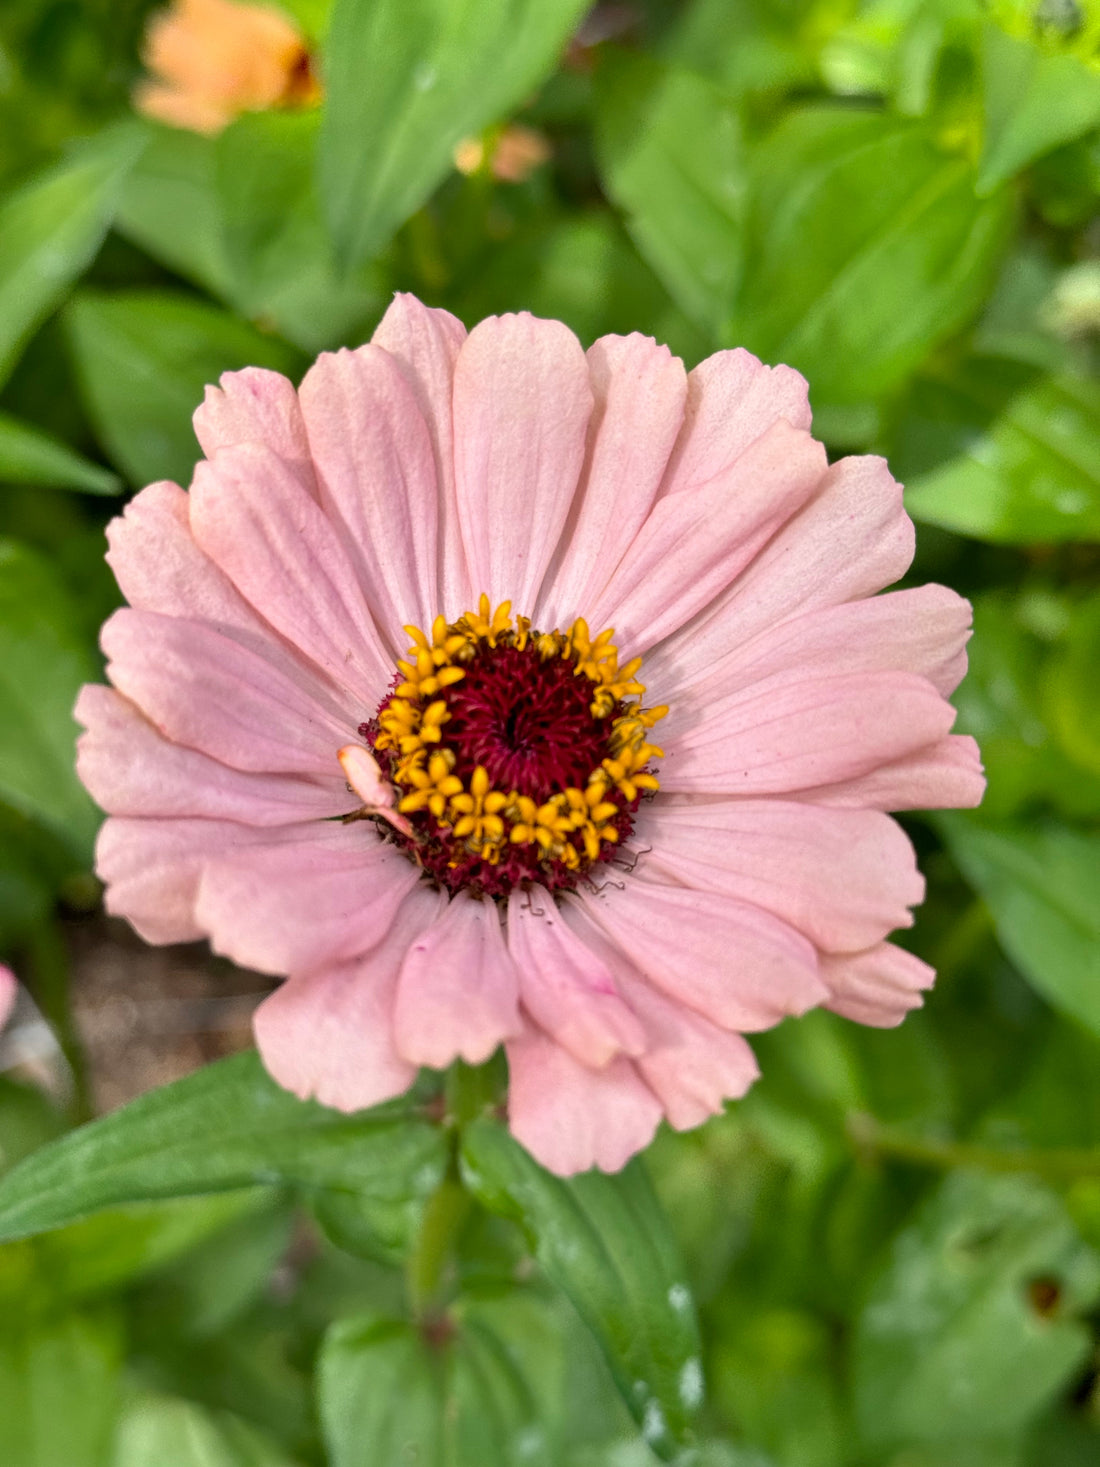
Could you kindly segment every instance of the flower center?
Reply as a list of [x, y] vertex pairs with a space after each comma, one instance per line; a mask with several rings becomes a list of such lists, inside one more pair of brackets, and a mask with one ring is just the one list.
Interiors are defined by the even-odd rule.
[[484, 594], [477, 609], [450, 623], [437, 616], [429, 636], [416, 627], [405, 627], [413, 643], [374, 719], [359, 728], [397, 794], [397, 809], [407, 820], [410, 833], [387, 832], [432, 879], [453, 892], [466, 888], [499, 898], [527, 880], [555, 890], [571, 889], [598, 863], [610, 860], [630, 834], [640, 798], [659, 785], [648, 764], [663, 752], [647, 740], [649, 731], [668, 709], [641, 706], [640, 658], [620, 667], [610, 628], [592, 639], [582, 619], [565, 631], [538, 632], [506, 602], [492, 611]]

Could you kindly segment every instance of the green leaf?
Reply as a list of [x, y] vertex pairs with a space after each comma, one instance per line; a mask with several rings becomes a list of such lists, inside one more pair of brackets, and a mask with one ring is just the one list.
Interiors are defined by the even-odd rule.
[[78, 861], [87, 861], [99, 817], [92, 802], [75, 777], [73, 762], [76, 731], [71, 711], [80, 685], [96, 676], [97, 664], [83, 637], [78, 612], [50, 565], [35, 553], [10, 541], [0, 541], [0, 796], [18, 811], [49, 824]]
[[67, 161], [0, 202], [0, 385], [7, 379], [29, 338], [66, 295], [72, 283], [91, 263], [109, 226], [125, 175], [133, 164], [145, 139], [140, 130], [127, 127], [106, 132]]
[[268, 1077], [255, 1053], [246, 1053], [208, 1066], [182, 1080], [144, 1095], [120, 1110], [80, 1128], [28, 1158], [0, 1181], [0, 1239], [11, 1239], [62, 1226], [108, 1207], [264, 1185], [336, 1188], [386, 1199], [434, 1190], [444, 1166], [445, 1138], [440, 1130], [394, 1106], [348, 1116], [315, 1103], [299, 1101]]
[[82, 490], [90, 494], [109, 495], [119, 492], [121, 484], [117, 477], [46, 434], [4, 413], [0, 413], [0, 481]]
[[[527, 1362], [509, 1338], [494, 1327], [502, 1308], [461, 1300], [452, 1319], [423, 1327], [370, 1315], [340, 1322], [329, 1331], [322, 1349], [318, 1373], [320, 1413], [332, 1467], [362, 1467], [364, 1442], [370, 1442], [379, 1462], [415, 1461], [426, 1467], [527, 1467], [552, 1467], [548, 1429], [542, 1420], [535, 1384], [526, 1378]], [[506, 1309], [523, 1302], [523, 1295], [514, 1295], [502, 1305]]]
[[703, 1385], [698, 1328], [682, 1261], [642, 1165], [636, 1161], [615, 1177], [593, 1172], [565, 1181], [545, 1172], [499, 1125], [480, 1119], [463, 1136], [462, 1161], [466, 1183], [485, 1206], [522, 1224], [545, 1275], [565, 1292], [599, 1341], [624, 1398], [650, 1447], [668, 1461], [690, 1440], [692, 1420], [703, 1399]]
[[0, 1461], [11, 1467], [103, 1467], [117, 1411], [118, 1375], [122, 1351], [118, 1322], [109, 1315], [72, 1315], [25, 1329], [6, 1319], [0, 1333]]
[[84, 292], [68, 307], [67, 320], [79, 378], [91, 419], [111, 458], [136, 486], [164, 477], [188, 484], [199, 452], [190, 419], [203, 398], [204, 387], [217, 381], [222, 372], [255, 365], [295, 374], [303, 361], [291, 347], [214, 307], [179, 294], [134, 290], [113, 294]]
[[600, 66], [597, 89], [597, 141], [603, 179], [609, 195], [626, 213], [628, 225], [639, 249], [684, 312], [714, 337], [729, 316], [742, 264], [745, 163], [739, 118], [735, 106], [711, 83], [691, 72], [667, 68], [643, 55], [612, 53]]
[[962, 157], [942, 152], [925, 126], [850, 109], [816, 107], [790, 113], [758, 151], [753, 166], [754, 189], [748, 217], [746, 260], [731, 335], [769, 362], [787, 362], [807, 375], [816, 403], [848, 403], [880, 397], [907, 377], [937, 343], [966, 323], [981, 306], [1007, 242], [1014, 209], [1006, 192], [977, 201], [970, 166]]
[[515, 108], [549, 72], [587, 6], [585, 0], [377, 0], [335, 0], [324, 67], [327, 103], [320, 145], [320, 182], [324, 207], [340, 262], [349, 268], [377, 253], [406, 218], [419, 208], [451, 168], [454, 146]]
[[537, 226], [486, 253], [471, 272], [462, 291], [450, 305], [462, 319], [474, 321], [506, 311], [530, 310], [536, 315], [565, 321], [585, 343], [607, 333], [643, 332], [668, 345], [673, 352], [693, 360], [706, 353], [707, 338], [686, 320], [608, 210], [601, 210], [554, 219], [540, 218]]
[[338, 274], [314, 189], [314, 159], [321, 116], [315, 111], [248, 113], [223, 132], [216, 142], [216, 178], [227, 256], [234, 276], [233, 301], [250, 317], [263, 319], [309, 353], [367, 337], [369, 324], [380, 315], [387, 300], [386, 284], [377, 266], [346, 277]]
[[1013, 37], [992, 23], [984, 25], [982, 40], [982, 87], [985, 135], [977, 185], [979, 193], [988, 193], [1034, 159], [1060, 145], [1068, 143], [1100, 124], [1100, 70], [1069, 54], [1045, 52], [1031, 42]]
[[974, 599], [974, 636], [969, 646], [969, 673], [954, 697], [959, 711], [959, 731], [973, 735], [979, 742], [989, 781], [982, 812], [987, 820], [996, 821], [1047, 805], [1068, 818], [1100, 817], [1100, 753], [1090, 732], [1096, 709], [1091, 645], [1096, 633], [1098, 600], [1079, 605], [1044, 591], [1016, 596], [991, 592]]
[[243, 1216], [255, 1228], [258, 1209], [268, 1204], [268, 1193], [244, 1192], [147, 1204], [101, 1213], [45, 1235], [0, 1244], [0, 1310], [50, 1309], [60, 1300], [74, 1302], [117, 1290], [180, 1257]]
[[[906, 506], [915, 518], [995, 543], [1026, 544], [1100, 539], [1100, 387], [1088, 379], [1068, 376], [1039, 377], [1018, 362], [992, 357], [970, 357], [958, 365], [927, 374], [915, 385], [906, 421], [898, 428], [903, 450], [896, 466], [907, 482]], [[925, 454], [939, 459], [925, 468], [920, 461]]]
[[414, 1461], [421, 1467], [442, 1467], [442, 1363], [427, 1349], [414, 1325], [366, 1317], [338, 1322], [327, 1333], [318, 1364], [319, 1412], [331, 1467], [362, 1467], [364, 1444], [369, 1443], [378, 1462]]
[[143, 1395], [128, 1403], [122, 1414], [110, 1467], [187, 1467], [292, 1467], [290, 1459], [258, 1430], [226, 1412], [212, 1412], [195, 1403], [163, 1396]]
[[992, 912], [999, 941], [1015, 964], [1047, 1000], [1100, 1035], [1100, 905], [1097, 901], [1097, 874], [1100, 870], [1100, 834], [1081, 832], [1053, 822], [984, 826], [969, 817], [945, 816], [938, 819], [952, 853], [968, 879], [984, 897]]
[[115, 218], [115, 228], [169, 269], [226, 300], [232, 298], [233, 274], [224, 239], [221, 207], [216, 186], [216, 144], [210, 138], [176, 128], [150, 126], [147, 146], [125, 181]]
[[[852, 1358], [857, 1416], [868, 1445], [879, 1448], [923, 1441], [956, 1441], [993, 1436], [1012, 1437], [1063, 1389], [1089, 1354], [1089, 1332], [1078, 1319], [1100, 1296], [1100, 1260], [1079, 1238], [1058, 1197], [1030, 1178], [958, 1173], [948, 1178], [896, 1240], [884, 1272], [873, 1286], [857, 1323]], [[968, 1460], [964, 1451], [951, 1460]]]

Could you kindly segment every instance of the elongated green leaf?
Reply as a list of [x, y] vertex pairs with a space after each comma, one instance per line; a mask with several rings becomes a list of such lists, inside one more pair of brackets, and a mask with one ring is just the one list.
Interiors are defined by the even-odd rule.
[[914, 517], [963, 533], [999, 543], [1027, 544], [1100, 539], [1100, 388], [1086, 378], [1030, 376], [1018, 363], [992, 358], [971, 357], [955, 368], [930, 375], [918, 384], [903, 433], [922, 434], [946, 447], [953, 439], [959, 452], [907, 478], [906, 505]]
[[367, 0], [336, 0], [330, 25], [325, 71], [327, 102], [320, 148], [320, 180], [324, 207], [341, 262], [349, 268], [375, 254], [451, 169], [454, 145], [507, 113], [549, 72], [588, 4], [585, 0]]
[[246, 114], [222, 133], [216, 144], [216, 180], [226, 251], [233, 274], [233, 299], [251, 318], [263, 318], [290, 340], [310, 352], [366, 338], [369, 323], [380, 315], [388, 297], [379, 267], [370, 266], [343, 277], [338, 273], [315, 191], [314, 164], [320, 115], [309, 111]]
[[963, 872], [989, 903], [1000, 941], [1011, 958], [1045, 998], [1100, 1035], [1100, 836], [1053, 823], [1001, 824], [990, 828], [961, 817], [940, 817], [948, 843]]
[[71, 712], [80, 685], [96, 676], [97, 666], [66, 588], [41, 556], [10, 541], [0, 541], [0, 796], [14, 808], [49, 825], [78, 860], [87, 860], [98, 821], [97, 811], [73, 772], [73, 746], [77, 731]]
[[259, 1431], [227, 1413], [210, 1411], [196, 1403], [163, 1396], [143, 1395], [127, 1403], [122, 1414], [110, 1467], [207, 1467], [292, 1467], [289, 1459]]
[[987, 193], [1040, 155], [1087, 132], [1100, 123], [1100, 70], [1071, 55], [1045, 52], [1032, 42], [1011, 36], [991, 22], [984, 27], [982, 42], [982, 82], [985, 136], [977, 186], [980, 193]]
[[118, 1375], [122, 1351], [118, 1321], [111, 1315], [72, 1315], [39, 1325], [22, 1328], [13, 1320], [0, 1329], [0, 1461], [9, 1467], [102, 1467], [108, 1451], [118, 1405]]
[[186, 1253], [237, 1220], [245, 1217], [255, 1227], [258, 1210], [269, 1203], [270, 1193], [264, 1192], [238, 1192], [109, 1210], [47, 1234], [0, 1244], [0, 1311], [46, 1311], [57, 1306], [58, 1300], [75, 1301], [93, 1298], [126, 1285]]
[[473, 1123], [463, 1137], [462, 1160], [467, 1183], [487, 1208], [519, 1220], [531, 1239], [535, 1254], [546, 1275], [566, 1293], [599, 1341], [626, 1402], [650, 1447], [668, 1461], [690, 1438], [690, 1423], [704, 1396], [699, 1337], [692, 1299], [674, 1242], [640, 1163], [635, 1163], [613, 1178], [595, 1171], [565, 1182], [544, 1171], [501, 1127], [487, 1120]]
[[233, 295], [233, 274], [224, 239], [220, 203], [216, 186], [216, 143], [208, 137], [170, 127], [150, 127], [146, 148], [125, 180], [116, 212], [115, 228], [175, 273], [227, 300]]
[[67, 318], [78, 374], [90, 415], [108, 453], [135, 485], [166, 477], [187, 484], [199, 452], [190, 421], [207, 384], [216, 383], [221, 372], [256, 365], [294, 373], [303, 360], [284, 343], [207, 304], [165, 292], [129, 291], [117, 294], [83, 293], [69, 307]]
[[876, 113], [818, 107], [790, 113], [760, 149], [753, 164], [754, 190], [748, 219], [746, 259], [731, 334], [767, 361], [789, 363], [808, 375], [817, 402], [849, 402], [880, 396], [907, 376], [940, 340], [967, 322], [981, 304], [1008, 239], [1013, 207], [1005, 192], [980, 201], [974, 197], [972, 171], [965, 158], [943, 152], [924, 125], [898, 121]]
[[268, 1078], [256, 1054], [246, 1053], [208, 1066], [187, 1078], [138, 1098], [123, 1109], [85, 1126], [27, 1158], [0, 1182], [0, 1240], [17, 1238], [64, 1225], [105, 1208], [164, 1198], [190, 1196], [261, 1185], [328, 1187], [390, 1199], [434, 1188], [444, 1164], [445, 1141], [439, 1129], [391, 1107], [349, 1116], [314, 1103], [299, 1101]]
[[[853, 1360], [857, 1412], [865, 1439], [875, 1447], [923, 1441], [960, 1441], [1018, 1432], [1070, 1379], [1089, 1351], [1089, 1335], [1078, 1318], [1100, 1295], [1100, 1259], [1083, 1245], [1058, 1197], [1031, 1179], [958, 1174], [948, 1179], [896, 1240], [887, 1268], [874, 1287], [858, 1321]], [[1037, 1308], [1028, 1287], [1039, 1282], [1057, 1293], [1056, 1313]], [[954, 1460], [968, 1460], [964, 1450]]]
[[648, 58], [624, 53], [606, 59], [599, 72], [597, 123], [601, 168], [609, 194], [625, 210], [629, 228], [645, 258], [686, 313], [714, 337], [730, 314], [742, 262], [742, 234], [746, 173], [739, 118], [733, 103], [708, 81], [690, 72], [666, 68]]
[[29, 337], [64, 297], [73, 281], [84, 271], [96, 253], [110, 223], [125, 175], [136, 159], [144, 140], [141, 130], [126, 128], [105, 135], [73, 158], [0, 202], [0, 385], [6, 380]]
[[75, 489], [94, 494], [115, 494], [121, 489], [121, 482], [117, 477], [46, 434], [6, 414], [0, 413], [0, 481]]

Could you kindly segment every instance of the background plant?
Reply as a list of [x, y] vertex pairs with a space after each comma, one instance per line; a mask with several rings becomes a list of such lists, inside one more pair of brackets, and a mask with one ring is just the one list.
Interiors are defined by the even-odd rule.
[[[1100, 461], [1100, 219], [1100, 12], [1076, 0], [638, 0], [586, 10], [582, 0], [282, 0], [317, 55], [324, 107], [244, 115], [214, 138], [140, 122], [130, 111], [145, 0], [5, 0], [0, 22], [0, 944], [55, 1030], [74, 1074], [72, 1105], [59, 1109], [30, 1086], [0, 1077], [0, 1170], [0, 1249], [0, 1461], [7, 1467], [368, 1467], [405, 1461], [623, 1467], [698, 1452], [706, 1467], [1086, 1467], [1100, 1459]], [[126, 493], [157, 477], [188, 479], [196, 454], [189, 414], [219, 372], [255, 362], [297, 375], [319, 349], [362, 341], [397, 288], [465, 318], [522, 307], [566, 320], [586, 341], [606, 331], [648, 331], [689, 361], [732, 343], [803, 370], [829, 452], [885, 452], [921, 530], [913, 581], [940, 580], [974, 598], [977, 625], [959, 725], [981, 739], [991, 785], [981, 812], [909, 821], [931, 884], [911, 945], [941, 972], [925, 1010], [884, 1034], [818, 1012], [758, 1039], [765, 1079], [725, 1116], [689, 1136], [666, 1135], [620, 1178], [549, 1179], [492, 1120], [497, 1073], [428, 1077], [407, 1100], [349, 1119], [277, 1092], [248, 1054], [219, 1063], [86, 1129], [82, 1054], [67, 1002], [66, 929], [97, 901], [89, 864], [98, 815], [72, 774], [72, 699], [99, 667], [94, 633], [117, 595], [102, 562], [102, 527]], [[545, 135], [551, 155], [518, 184], [493, 176], [492, 150], [513, 118]], [[480, 139], [482, 166], [456, 172], [454, 148]]]

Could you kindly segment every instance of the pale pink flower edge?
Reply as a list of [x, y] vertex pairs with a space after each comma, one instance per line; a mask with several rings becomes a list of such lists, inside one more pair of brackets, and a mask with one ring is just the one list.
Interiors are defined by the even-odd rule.
[[[297, 392], [284, 377], [254, 368], [226, 375], [194, 416], [203, 453], [188, 494], [169, 482], [144, 489], [109, 529], [109, 558], [128, 602], [102, 632], [112, 688], [86, 687], [79, 700], [81, 777], [109, 815], [97, 848], [109, 906], [153, 943], [208, 938], [219, 953], [289, 980], [258, 1008], [255, 1034], [267, 1067], [287, 1089], [351, 1111], [403, 1092], [420, 1066], [483, 1061], [503, 1042], [510, 1062], [509, 1124], [536, 1157], [557, 1173], [616, 1168], [649, 1142], [662, 1116], [679, 1129], [697, 1125], [751, 1085], [758, 1068], [744, 1036], [820, 1004], [864, 1024], [893, 1025], [920, 1002], [933, 970], [885, 940], [924, 896], [910, 843], [886, 810], [978, 804], [984, 786], [974, 741], [951, 734], [950, 693], [964, 673], [969, 604], [942, 586], [875, 595], [906, 572], [915, 543], [899, 487], [879, 457], [846, 458], [831, 466], [812, 436], [805, 380], [738, 350], [717, 353], [691, 372], [649, 337], [603, 337], [586, 353], [564, 325], [523, 315], [487, 319], [468, 333], [454, 317], [399, 295], [367, 347], [320, 356]], [[511, 896], [503, 925], [493, 904], [435, 893], [370, 822], [334, 822], [353, 803], [337, 756], [383, 695], [408, 641], [400, 628], [462, 613], [483, 591], [550, 628], [584, 615], [593, 630], [612, 624], [623, 659], [642, 654], [649, 701], [667, 703], [660, 794], [638, 813], [635, 865], [557, 903], [541, 890]]]

